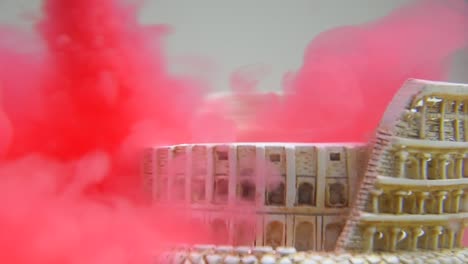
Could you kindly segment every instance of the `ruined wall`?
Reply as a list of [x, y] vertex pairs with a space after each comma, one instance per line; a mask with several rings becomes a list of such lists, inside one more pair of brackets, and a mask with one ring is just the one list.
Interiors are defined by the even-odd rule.
[[[463, 160], [467, 158], [468, 146], [465, 142], [464, 124], [459, 120], [466, 120], [466, 110], [464, 102], [468, 102], [468, 86], [416, 80], [408, 80], [397, 94], [387, 109], [370, 147], [371, 154], [356, 201], [345, 227], [337, 243], [337, 250], [368, 251], [386, 251], [428, 249], [451, 248], [459, 246], [467, 216], [463, 210], [463, 202], [461, 198], [463, 191], [468, 185], [467, 175], [463, 175]], [[432, 100], [433, 95], [454, 100], [448, 106], [443, 101]], [[448, 224], [450, 217], [457, 223], [458, 227], [453, 227]], [[431, 179], [431, 163], [438, 166]], [[416, 104], [420, 98], [424, 98], [425, 104]], [[438, 109], [429, 109], [435, 105], [439, 104]], [[446, 109], [452, 109], [451, 113], [445, 114]], [[433, 127], [435, 118], [439, 118]]]

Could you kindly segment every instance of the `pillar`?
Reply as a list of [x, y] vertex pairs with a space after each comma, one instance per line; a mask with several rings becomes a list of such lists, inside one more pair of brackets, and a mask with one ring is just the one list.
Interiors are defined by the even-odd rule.
[[207, 158], [206, 169], [207, 169], [205, 179], [205, 197], [204, 201], [209, 203], [213, 201], [214, 199], [214, 183], [215, 185], [214, 168], [215, 165], [214, 160], [214, 151], [213, 147], [207, 147], [205, 151], [206, 151], [206, 160]]
[[436, 213], [439, 214], [443, 214], [444, 212], [444, 202], [447, 197], [448, 193], [447, 191], [438, 191], [435, 193], [436, 201]]
[[420, 126], [419, 124], [420, 129], [419, 134], [420, 139], [425, 139], [426, 137], [426, 119], [427, 99], [428, 98], [424, 97], [420, 100], [422, 100], [422, 106], [420, 112]]
[[444, 124], [445, 117], [446, 99], [442, 99], [442, 101], [440, 107], [440, 115], [441, 113], [439, 124], [440, 124], [439, 131], [439, 137], [441, 141], [444, 141], [445, 139], [445, 122]]
[[[468, 121], [467, 123], [465, 119], [464, 124], [464, 136], [465, 142], [468, 138]], [[468, 104], [465, 100], [465, 102], [463, 102], [463, 113], [466, 114], [468, 113]]]
[[451, 159], [450, 158], [450, 155], [446, 154], [443, 154], [439, 156], [439, 163], [440, 175], [440, 179], [447, 179], [447, 160]]
[[377, 230], [376, 227], [372, 226], [367, 226], [364, 231], [363, 235], [364, 243], [363, 248], [364, 252], [372, 252], [374, 248], [374, 240], [375, 234]]
[[397, 157], [396, 162], [397, 162], [398, 174], [397, 174], [399, 178], [404, 178], [406, 174], [406, 161], [409, 155], [410, 154], [406, 151], [402, 150], [397, 153]]
[[455, 177], [458, 178], [463, 178], [463, 163], [465, 155], [461, 153], [460, 153], [455, 156]]
[[410, 234], [409, 238], [410, 238], [409, 246], [408, 250], [412, 251], [416, 251], [418, 247], [418, 239], [422, 234], [423, 229], [420, 227], [412, 227], [410, 230]]
[[397, 227], [391, 227], [389, 231], [389, 240], [388, 250], [391, 252], [395, 252], [397, 248], [398, 238], [398, 236], [401, 230], [401, 228]]
[[451, 212], [454, 213], [458, 213], [460, 210], [460, 204], [461, 196], [463, 195], [464, 191], [461, 189], [457, 189], [451, 193]]
[[464, 248], [463, 239], [465, 231], [465, 229], [468, 225], [468, 223], [466, 221], [462, 221], [459, 228], [458, 233], [457, 231], [456, 247], [460, 248]]
[[455, 244], [455, 231], [452, 229], [451, 228], [447, 228], [446, 230], [445, 245], [448, 249], [453, 249]]
[[442, 226], [435, 226], [429, 229], [429, 243], [428, 245], [430, 250], [437, 250], [439, 247], [439, 237], [442, 232], [443, 228]]
[[428, 162], [431, 158], [433, 156], [429, 153], [421, 153], [417, 156], [421, 159], [420, 166], [420, 172], [419, 179], [427, 179], [428, 171]]
[[186, 204], [190, 204], [192, 200], [192, 195], [193, 189], [191, 185], [192, 184], [193, 170], [192, 172], [193, 164], [192, 147], [187, 147], [185, 156], [186, 161], [185, 166], [185, 173], [186, 171], [185, 178], [185, 191], [184, 189], [185, 194], [184, 196]]
[[393, 193], [396, 197], [395, 201], [395, 209], [394, 213], [398, 214], [402, 214], [403, 212], [403, 205], [404, 199], [403, 201], [404, 196], [408, 195], [410, 193], [407, 191], [401, 190]]
[[417, 193], [416, 194], [416, 213], [419, 214], [423, 214], [426, 212], [425, 203], [426, 200], [429, 196], [430, 195], [429, 192], [419, 192]]
[[236, 201], [236, 197], [237, 193], [236, 192], [238, 179], [237, 181], [237, 147], [235, 146], [230, 146], [227, 151], [228, 151], [228, 160], [229, 164], [228, 173], [228, 198], [227, 203], [231, 205], [234, 205]]
[[383, 190], [379, 189], [374, 189], [370, 191], [371, 197], [371, 209], [372, 213], [376, 213], [375, 214], [379, 213], [379, 199], [382, 194], [383, 194]]
[[455, 139], [456, 141], [460, 141], [460, 128], [459, 130], [460, 122], [460, 118], [461, 118], [458, 113], [459, 113], [460, 103], [460, 101], [456, 100], [455, 103], [455, 107], [454, 111], [456, 118], [455, 116], [454, 125], [454, 129]]

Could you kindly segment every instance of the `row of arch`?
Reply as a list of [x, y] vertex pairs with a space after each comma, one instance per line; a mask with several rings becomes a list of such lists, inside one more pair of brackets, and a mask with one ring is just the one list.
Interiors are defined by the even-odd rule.
[[406, 214], [432, 214], [455, 213], [464, 212], [468, 203], [466, 200], [468, 197], [465, 193], [464, 189], [445, 190], [433, 191], [412, 191], [403, 189], [390, 191], [388, 190], [378, 189], [371, 191], [371, 201], [368, 210], [373, 213]]
[[[347, 191], [347, 186], [341, 182], [336, 182], [327, 185], [326, 193], [327, 207], [342, 207], [348, 203]], [[307, 182], [300, 182], [297, 187], [295, 201], [297, 206], [316, 206], [316, 189], [314, 184]], [[279, 182], [267, 188], [265, 195], [265, 205], [278, 206], [286, 206], [287, 189], [285, 182]], [[255, 202], [257, 195], [257, 189], [255, 183], [251, 180], [243, 180], [239, 182], [236, 190], [238, 199], [245, 202]], [[205, 202], [206, 188], [205, 180], [192, 179], [190, 187], [190, 191], [191, 195], [190, 199], [192, 203]], [[219, 203], [226, 203], [228, 199], [229, 185], [229, 179], [223, 178], [215, 181], [214, 186], [214, 202]], [[175, 200], [184, 200], [185, 196], [186, 188], [184, 179], [178, 179], [173, 182], [172, 187], [170, 191]], [[163, 187], [168, 184], [166, 182], [159, 188], [161, 196], [165, 196], [168, 192]]]
[[[330, 223], [326, 225], [323, 231], [323, 238], [322, 245], [316, 245], [316, 242], [320, 240], [320, 233], [316, 233], [316, 227], [312, 222], [306, 221], [302, 221], [297, 223], [294, 228], [294, 234], [286, 234], [286, 227], [284, 223], [280, 221], [270, 221], [265, 226], [263, 232], [263, 245], [267, 245], [273, 247], [286, 246], [286, 236], [293, 235], [293, 246], [298, 250], [302, 251], [313, 250], [317, 250], [321, 247], [326, 251], [331, 251], [335, 248], [337, 240], [343, 229], [344, 225], [342, 222]], [[256, 232], [254, 223], [240, 222], [235, 224], [232, 234], [232, 241], [234, 245], [250, 245], [254, 246], [256, 243]], [[211, 223], [212, 236], [217, 244], [225, 244], [230, 242], [230, 236], [227, 222], [221, 219], [214, 219]]]
[[400, 151], [396, 153], [396, 164], [395, 168], [397, 177], [413, 179], [427, 179], [431, 180], [444, 179], [456, 179], [466, 177], [468, 177], [468, 158], [466, 158], [466, 153], [449, 153], [451, 152], [443, 153], [423, 153], [415, 151], [407, 152], [409, 151]]
[[366, 223], [363, 232], [364, 250], [368, 252], [377, 251], [388, 251], [392, 252], [400, 250], [409, 251], [415, 251], [419, 249], [435, 250], [442, 249], [450, 249], [463, 247], [463, 243], [464, 229], [466, 225], [462, 222], [457, 225], [445, 225], [441, 224], [437, 225], [414, 225], [414, 223], [406, 223], [403, 221], [397, 225], [391, 226], [379, 226], [378, 224]]
[[409, 112], [414, 118], [415, 123], [414, 124], [418, 130], [418, 137], [423, 139], [449, 141], [467, 141], [467, 125], [465, 121], [468, 113], [468, 106], [465, 100], [460, 99], [456, 100], [444, 98], [439, 96], [426, 96], [414, 103]]

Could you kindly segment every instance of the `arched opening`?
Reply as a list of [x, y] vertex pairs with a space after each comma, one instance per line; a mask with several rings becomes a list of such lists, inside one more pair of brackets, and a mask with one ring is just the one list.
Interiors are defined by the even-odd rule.
[[212, 229], [212, 234], [213, 242], [216, 244], [226, 244], [228, 241], [228, 230], [226, 222], [220, 219], [216, 219], [211, 223]]
[[403, 203], [403, 211], [404, 213], [413, 214], [416, 212], [416, 207], [417, 201], [416, 197], [413, 193], [409, 193], [409, 195], [404, 198]]
[[284, 243], [283, 244], [284, 232], [284, 227], [282, 223], [278, 221], [273, 221], [268, 224], [266, 228], [265, 240], [265, 244], [274, 247], [282, 246]]
[[239, 186], [239, 195], [242, 200], [247, 201], [253, 201], [255, 200], [256, 192], [256, 187], [254, 183], [252, 181], [248, 180], [242, 180]]
[[464, 189], [461, 198], [460, 211], [463, 212], [468, 212], [468, 189]]
[[183, 201], [185, 198], [185, 179], [183, 178], [179, 178], [174, 181], [173, 184], [171, 192], [172, 192], [171, 197], [176, 201]]
[[328, 200], [327, 205], [330, 207], [341, 207], [346, 206], [348, 201], [347, 198], [347, 192], [345, 184], [344, 184], [340, 182], [336, 182], [328, 185], [328, 192], [327, 196]]
[[446, 176], [448, 179], [452, 179], [456, 178], [455, 167], [455, 165], [454, 160], [447, 160], [445, 165], [446, 171]]
[[420, 164], [419, 160], [414, 157], [412, 157], [410, 156], [406, 162], [406, 173], [405, 177], [411, 179], [419, 179], [420, 177]]
[[433, 159], [430, 159], [427, 164], [428, 168], [428, 179], [439, 179], [439, 172], [438, 167], [437, 160]]
[[410, 239], [409, 235], [405, 230], [401, 230], [397, 235], [397, 249], [402, 250], [410, 250]]
[[379, 207], [379, 211], [383, 213], [393, 213], [393, 202], [392, 195], [385, 193], [383, 193], [380, 197]]
[[160, 184], [157, 187], [158, 192], [157, 197], [158, 201], [163, 201], [167, 200], [168, 192], [168, 179], [169, 178], [165, 177], [160, 180]]
[[194, 179], [192, 180], [191, 191], [192, 201], [195, 202], [201, 201], [205, 200], [205, 181], [202, 179]]
[[464, 158], [463, 161], [463, 177], [468, 177], [468, 158]]
[[420, 249], [427, 249], [428, 247], [428, 237], [426, 231], [428, 230], [423, 229], [422, 234], [419, 238], [417, 244], [417, 248]]
[[234, 245], [237, 246], [245, 246], [249, 245], [253, 246], [255, 241], [256, 236], [256, 232], [255, 223], [251, 223], [247, 221], [240, 221], [235, 224], [234, 239]]
[[267, 197], [268, 205], [285, 205], [285, 184], [282, 182], [280, 182], [280, 183], [272, 185], [270, 190], [268, 193]]
[[299, 186], [298, 191], [298, 195], [297, 202], [298, 200], [298, 205], [309, 205], [311, 206], [315, 204], [314, 193], [314, 187], [312, 184], [308, 183], [301, 183]]
[[296, 226], [294, 244], [296, 250], [300, 251], [313, 250], [314, 248], [314, 225], [308, 222], [301, 222]]
[[227, 202], [228, 196], [228, 189], [229, 191], [228, 183], [228, 179], [224, 178], [217, 178], [215, 182], [215, 186], [214, 190], [215, 196], [215, 202], [219, 202], [222, 203]]
[[344, 225], [341, 223], [330, 223], [332, 224], [327, 224], [325, 229], [324, 248], [325, 251], [333, 251], [335, 248], [337, 240], [343, 229]]
[[378, 231], [374, 234], [374, 251], [382, 251], [386, 250], [386, 240], [387, 238], [385, 232], [382, 230]]

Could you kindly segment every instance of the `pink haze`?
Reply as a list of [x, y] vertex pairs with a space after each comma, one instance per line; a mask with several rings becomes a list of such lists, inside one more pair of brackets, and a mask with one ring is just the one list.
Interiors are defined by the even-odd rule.
[[[450, 55], [467, 44], [467, 5], [461, 1], [422, 1], [403, 8], [380, 20], [365, 25], [344, 27], [325, 32], [312, 41], [307, 49], [302, 67], [294, 75], [288, 75], [284, 96], [268, 95], [249, 105], [254, 118], [241, 129], [221, 111], [213, 112], [209, 107], [201, 114], [207, 90], [196, 81], [169, 75], [162, 49], [162, 40], [168, 28], [143, 26], [137, 23], [138, 6], [109, 0], [44, 0], [43, 5], [44, 17], [37, 25], [38, 39], [14, 28], [0, 27], [0, 201], [0, 262], [5, 263], [143, 263], [153, 253], [172, 243], [227, 243], [225, 239], [210, 233], [207, 226], [189, 221], [190, 211], [179, 211], [175, 205], [162, 210], [150, 210], [141, 195], [138, 161], [140, 150], [143, 146], [212, 141], [224, 142], [233, 141], [359, 141], [367, 139], [372, 133], [388, 102], [406, 78], [444, 79]], [[256, 80], [244, 80], [235, 74], [232, 82], [239, 82], [236, 97], [249, 98]]]

